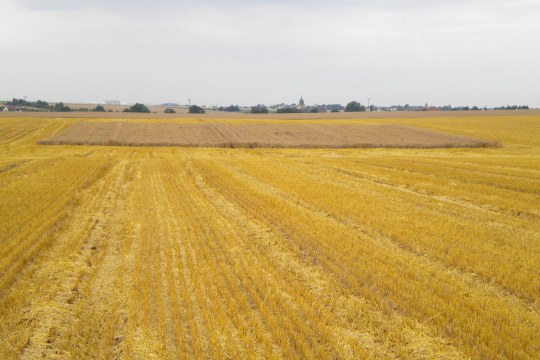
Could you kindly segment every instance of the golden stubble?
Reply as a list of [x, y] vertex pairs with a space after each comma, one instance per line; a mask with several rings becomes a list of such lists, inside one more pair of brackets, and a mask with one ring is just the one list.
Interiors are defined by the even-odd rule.
[[[227, 149], [44, 145], [35, 143], [60, 133], [82, 119], [1, 118], [0, 128], [0, 358], [265, 358], [532, 358], [540, 352], [540, 279], [538, 267], [540, 260], [540, 118], [536, 116], [411, 119], [363, 119], [341, 120], [343, 124], [399, 124], [500, 142], [501, 147], [468, 149]], [[179, 119], [172, 123], [243, 123], [236, 119], [211, 120]], [[304, 120], [294, 124], [325, 124], [325, 120]], [[287, 120], [260, 120], [270, 124]]]

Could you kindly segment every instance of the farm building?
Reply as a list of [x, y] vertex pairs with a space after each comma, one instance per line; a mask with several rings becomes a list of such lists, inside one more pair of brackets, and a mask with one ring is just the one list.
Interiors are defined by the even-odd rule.
[[13, 111], [17, 112], [21, 112], [22, 111], [20, 107], [18, 106], [10, 105], [6, 105], [3, 109], [4, 112], [13, 112]]

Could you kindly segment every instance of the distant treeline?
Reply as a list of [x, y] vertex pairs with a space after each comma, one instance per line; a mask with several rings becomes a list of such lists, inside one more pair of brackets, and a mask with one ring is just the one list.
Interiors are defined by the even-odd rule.
[[515, 105], [511, 105], [513, 106], [508, 105], [507, 106], [495, 107], [494, 110], [528, 110], [530, 106], [526, 105], [519, 105], [521, 106]]
[[[381, 106], [370, 105], [368, 106], [362, 104], [356, 101], [351, 101], [345, 106], [338, 104], [324, 105], [319, 105], [300, 107], [295, 104], [289, 105], [282, 104], [271, 108], [277, 108], [277, 113], [298, 113], [331, 112], [339, 112], [337, 111], [352, 112], [379, 111], [469, 111], [492, 110], [529, 110], [529, 105], [509, 105], [491, 108], [474, 106], [456, 106], [446, 105], [442, 106], [416, 105], [411, 105], [407, 104], [403, 105]], [[260, 109], [262, 105], [252, 107], [252, 112], [256, 112]]]
[[345, 110], [345, 107], [340, 104], [327, 104], [299, 107], [295, 104], [287, 105], [282, 104], [280, 105], [274, 106], [271, 108], [277, 108], [277, 113], [320, 113], [318, 112], [324, 113], [329, 111], [332, 112], [337, 112]]
[[50, 111], [71, 111], [70, 106], [65, 106], [62, 102], [56, 103], [53, 105], [49, 105], [49, 103], [45, 101], [38, 100], [35, 102], [26, 101], [25, 99], [19, 99], [13, 98], [13, 100], [7, 103], [7, 105], [18, 106], [25, 109], [23, 110], [32, 111], [39, 111], [43, 110]]
[[439, 106], [432, 106], [426, 105], [422, 106], [418, 105], [412, 105], [406, 104], [404, 105], [394, 105], [387, 107], [375, 107], [375, 110], [388, 111], [469, 111], [492, 110], [528, 110], [530, 106], [526, 105], [509, 105], [491, 108], [486, 107], [470, 106], [453, 106], [449, 105]]
[[27, 107], [31, 107], [43, 109], [50, 109], [50, 105], [45, 101], [38, 100], [37, 102], [29, 102], [23, 99], [19, 99], [13, 98], [13, 100], [5, 104], [9, 105], [22, 107], [23, 106]]
[[47, 101], [38, 100], [34, 102], [23, 99], [19, 99], [13, 98], [12, 101], [7, 102], [6, 105], [19, 106], [22, 110], [27, 111], [51, 111], [56, 112], [85, 111], [90, 111], [105, 112], [105, 108], [101, 105], [97, 105], [94, 109], [83, 108], [77, 109], [73, 109], [61, 102], [54, 103], [54, 105], [50, 105]]
[[[337, 112], [341, 111], [350, 112], [381, 111], [469, 111], [492, 110], [529, 110], [529, 105], [509, 105], [490, 108], [486, 107], [470, 106], [456, 106], [446, 105], [442, 106], [416, 105], [411, 105], [407, 104], [403, 105], [381, 106], [370, 105], [366, 106], [356, 101], [351, 101], [345, 106], [338, 104], [325, 104], [301, 107], [295, 104], [288, 105], [284, 104], [276, 105], [269, 107], [272, 109], [277, 109], [277, 113], [300, 113]], [[12, 101], [6, 102], [6, 105], [18, 106], [24, 111], [46, 111], [67, 112], [71, 111], [88, 112], [105, 112], [106, 110], [102, 105], [98, 105], [91, 109], [85, 108], [73, 109], [61, 102], [54, 103], [54, 105], [50, 105], [47, 101], [38, 100], [34, 102], [23, 99], [19, 99], [13, 98]], [[143, 104], [137, 103], [122, 111], [127, 112], [149, 113], [151, 111]], [[241, 108], [237, 105], [224, 106], [214, 107], [214, 110], [228, 112], [241, 112]], [[258, 114], [264, 114], [269, 112], [269, 108], [264, 105], [260, 104], [250, 108], [250, 113]], [[198, 106], [195, 108], [190, 108], [190, 113], [203, 113]], [[166, 113], [174, 113], [174, 109], [167, 109]]]
[[[474, 106], [453, 106], [449, 105], [439, 106], [432, 106], [426, 105], [422, 106], [418, 105], [411, 105], [407, 104], [403, 105], [381, 106], [370, 105], [368, 106], [362, 104], [356, 101], [351, 101], [345, 106], [340, 104], [324, 105], [319, 105], [300, 107], [294, 104], [290, 105], [280, 105], [276, 108], [278, 113], [298, 113], [331, 112], [339, 112], [337, 111], [352, 112], [379, 111], [469, 111], [492, 110], [529, 110], [529, 105], [509, 105], [491, 108]], [[252, 108], [252, 112], [256, 112], [261, 108], [261, 104]]]
[[234, 112], [240, 112], [240, 108], [239, 105], [231, 105], [226, 107], [220, 106], [217, 109], [217, 111]]

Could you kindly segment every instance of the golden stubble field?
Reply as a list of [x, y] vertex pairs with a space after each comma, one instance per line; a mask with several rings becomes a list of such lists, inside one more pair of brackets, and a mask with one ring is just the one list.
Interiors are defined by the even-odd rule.
[[166, 146], [232, 148], [313, 148], [317, 149], [326, 148], [467, 148], [498, 146], [497, 141], [489, 141], [407, 126], [399, 125], [312, 124], [295, 124], [290, 122], [283, 124], [269, 123], [242, 124], [212, 123], [195, 124], [107, 122], [95, 122], [87, 121], [74, 124], [64, 131], [37, 143], [49, 145], [109, 145], [132, 146]]
[[[116, 358], [123, 359], [174, 358], [501, 358], [526, 359], [538, 357], [540, 346], [540, 115], [475, 117], [391, 119], [334, 119], [331, 123], [391, 124], [411, 126], [501, 142], [502, 147], [474, 149], [223, 149], [39, 145], [35, 142], [58, 134], [82, 119], [56, 118], [0, 118], [0, 358]], [[253, 123], [254, 119], [93, 119], [99, 121], [198, 123]], [[325, 124], [329, 119], [302, 119], [294, 124]], [[286, 123], [285, 119], [256, 119], [262, 124]]]

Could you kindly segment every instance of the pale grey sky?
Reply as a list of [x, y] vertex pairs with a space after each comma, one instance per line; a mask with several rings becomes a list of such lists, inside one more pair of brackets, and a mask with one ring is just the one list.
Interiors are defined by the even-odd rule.
[[158, 0], [151, 1], [101, 0], [0, 0], [0, 99], [26, 96], [32, 100], [87, 102], [117, 99], [126, 102], [160, 103], [165, 102], [191, 103], [216, 105], [296, 102], [302, 94], [308, 103], [345, 103], [353, 99], [366, 104], [368, 97], [377, 105], [408, 104], [496, 105], [523, 104], [540, 107], [540, 0], [455, 0], [385, 0], [341, 0], [329, 2], [317, 0], [278, 1]]

